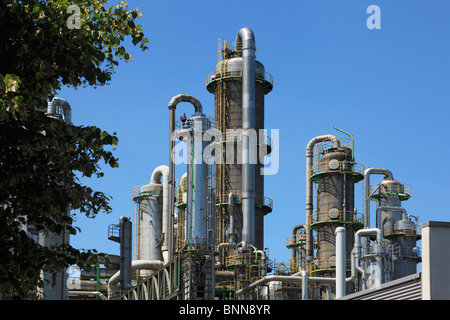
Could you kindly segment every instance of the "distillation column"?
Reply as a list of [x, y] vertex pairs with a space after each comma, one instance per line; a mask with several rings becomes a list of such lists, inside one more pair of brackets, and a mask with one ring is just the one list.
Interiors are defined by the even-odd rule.
[[[391, 177], [373, 186], [371, 192], [371, 200], [378, 201], [378, 207], [376, 213], [376, 225], [380, 230], [381, 228], [386, 245], [389, 249], [387, 253], [389, 263], [386, 269], [385, 282], [401, 278], [417, 272], [417, 264], [420, 260], [417, 250], [416, 241], [421, 238], [417, 231], [417, 216], [408, 215], [401, 202], [410, 199], [410, 186], [395, 180]], [[412, 217], [416, 221], [411, 221]]]
[[[258, 248], [264, 248], [264, 215], [272, 211], [272, 201], [264, 196], [264, 177], [261, 173], [262, 164], [259, 158], [260, 148], [266, 148], [270, 153], [270, 145], [266, 136], [262, 135], [259, 130], [264, 128], [264, 95], [272, 91], [273, 83], [271, 75], [266, 72], [264, 66], [254, 59], [255, 50], [253, 33], [249, 28], [243, 28], [239, 32], [235, 43], [219, 40], [219, 60], [214, 72], [207, 76], [207, 90], [215, 95], [215, 116], [216, 124], [222, 135], [222, 152], [220, 161], [216, 161], [215, 171], [216, 177], [217, 224], [216, 233], [218, 242], [223, 243], [229, 242], [229, 235], [236, 235], [236, 242], [245, 241], [251, 243]], [[251, 152], [250, 157], [255, 156], [255, 163], [246, 164], [241, 157], [246, 151]], [[228, 201], [230, 193], [234, 195], [234, 203], [229, 206]], [[231, 209], [233, 211], [234, 223], [230, 222]], [[230, 230], [230, 226], [234, 226], [234, 230]], [[257, 135], [251, 137], [252, 132]]]
[[[362, 221], [357, 215], [354, 206], [354, 184], [363, 179], [362, 167], [354, 162], [353, 149], [347, 145], [344, 139], [338, 139], [333, 136], [322, 136], [314, 138], [307, 146], [307, 185], [307, 222], [306, 226], [307, 236], [307, 261], [314, 264], [310, 272], [315, 276], [324, 277], [335, 277], [336, 267], [336, 249], [335, 236], [336, 228], [343, 226], [346, 230], [346, 269], [349, 271], [355, 231], [362, 227]], [[314, 209], [311, 191], [312, 183], [316, 183], [316, 204]], [[348, 284], [347, 291], [352, 290], [352, 284]], [[310, 151], [314, 148], [314, 156]], [[314, 157], [313, 163], [309, 160]]]
[[[209, 134], [214, 134], [214, 121], [205, 117], [200, 108], [196, 108], [195, 114], [188, 119], [184, 118], [176, 124], [173, 138], [183, 140], [186, 144], [187, 171], [179, 182], [183, 183], [177, 188], [177, 240], [175, 249], [181, 258], [180, 264], [181, 294], [182, 299], [189, 300], [211, 300], [214, 296], [214, 254], [215, 198], [211, 160], [213, 152], [208, 150], [210, 143], [205, 137]], [[189, 99], [185, 97], [183, 101], [195, 101], [193, 97]]]

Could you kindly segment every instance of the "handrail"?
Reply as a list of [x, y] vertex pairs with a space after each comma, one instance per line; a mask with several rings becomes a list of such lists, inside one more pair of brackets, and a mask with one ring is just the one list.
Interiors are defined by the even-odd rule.
[[306, 243], [306, 234], [298, 234], [294, 235], [291, 235], [286, 238], [286, 246], [299, 245], [305, 245]]
[[[270, 209], [273, 209], [273, 201], [271, 198], [267, 197], [263, 197], [256, 195], [255, 201], [255, 205], [260, 205], [268, 207], [270, 207]], [[221, 195], [216, 195], [216, 204], [219, 204], [228, 205], [229, 198], [229, 194], [219, 194]], [[234, 204], [241, 204], [242, 202], [242, 196], [241, 194], [237, 192], [233, 192], [234, 194]]]
[[372, 197], [373, 195], [388, 194], [392, 194], [397, 195], [401, 194], [408, 197], [408, 199], [411, 195], [411, 186], [408, 184], [397, 182], [395, 183], [391, 183], [387, 184], [383, 184], [384, 190], [381, 191], [379, 187], [381, 183], [378, 183], [370, 185], [369, 189], [369, 193]]
[[349, 222], [356, 223], [354, 222], [362, 223], [363, 219], [363, 214], [353, 211], [346, 211], [340, 210], [338, 211], [334, 211], [331, 213], [327, 211], [315, 211], [312, 216], [312, 220], [311, 223], [325, 222], [329, 221], [330, 222]]
[[311, 171], [311, 176], [313, 176], [317, 174], [326, 173], [343, 172], [347, 172], [358, 173], [363, 175], [364, 171], [364, 166], [358, 163], [352, 161], [346, 160], [340, 160], [342, 161], [337, 161], [337, 166], [332, 168], [329, 167], [328, 163], [317, 163], [312, 166]]
[[[132, 188], [132, 198], [133, 200], [137, 198], [148, 196], [157, 196], [161, 194], [162, 194], [162, 190], [163, 186], [162, 185], [139, 185]], [[145, 186], [145, 190], [141, 190], [143, 186]]]
[[[226, 78], [237, 78], [242, 77], [242, 72], [243, 68], [241, 67], [227, 67], [227, 71], [222, 71], [220, 72], [214, 71], [208, 74], [206, 78], [206, 85], [208, 86], [211, 82]], [[256, 74], [255, 78], [256, 80], [265, 81], [273, 85], [273, 77], [269, 72], [258, 70], [256, 70]]]

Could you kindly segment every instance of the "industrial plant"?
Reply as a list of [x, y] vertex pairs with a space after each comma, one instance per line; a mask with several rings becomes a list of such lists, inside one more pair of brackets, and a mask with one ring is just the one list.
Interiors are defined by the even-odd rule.
[[[292, 225], [292, 233], [286, 235], [285, 248], [292, 253], [291, 259], [283, 264], [273, 262], [264, 243], [264, 218], [276, 209], [276, 203], [264, 189], [264, 158], [270, 155], [275, 146], [265, 127], [265, 98], [274, 88], [273, 77], [256, 57], [256, 45], [253, 30], [243, 28], [238, 31], [235, 41], [218, 40], [218, 63], [206, 77], [206, 90], [214, 96], [214, 115], [206, 115], [202, 104], [194, 95], [180, 94], [167, 99], [168, 135], [162, 138], [167, 141], [167, 162], [156, 165], [147, 181], [137, 181], [130, 193], [135, 210], [131, 217], [122, 216], [117, 224], [109, 225], [108, 238], [120, 244], [120, 256], [109, 256], [110, 268], [95, 268], [90, 271], [80, 270], [80, 279], [69, 279], [66, 272], [58, 277], [59, 285], [46, 285], [42, 293], [45, 299], [174, 300], [267, 300], [450, 299], [450, 276], [440, 267], [450, 262], [448, 248], [440, 244], [450, 241], [450, 223], [430, 221], [419, 224], [419, 217], [408, 213], [401, 204], [412, 196], [410, 184], [395, 179], [395, 169], [367, 167], [357, 162], [358, 155], [354, 151], [354, 136], [339, 128], [334, 128], [336, 135], [320, 133], [312, 136], [305, 147], [306, 187], [304, 220]], [[67, 101], [56, 98], [49, 105], [47, 114], [70, 122], [70, 107]], [[180, 102], [192, 105], [192, 115], [176, 111]], [[371, 185], [371, 177], [378, 174], [384, 180]], [[354, 186], [362, 183], [363, 194], [356, 194]], [[357, 208], [355, 198], [363, 202], [363, 208]], [[377, 210], [370, 210], [372, 202]]]

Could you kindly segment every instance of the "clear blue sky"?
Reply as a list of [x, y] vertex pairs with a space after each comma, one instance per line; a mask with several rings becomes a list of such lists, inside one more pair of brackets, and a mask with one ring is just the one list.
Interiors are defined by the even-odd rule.
[[[91, 186], [112, 196], [113, 213], [88, 220], [78, 215], [77, 224], [83, 231], [70, 240], [76, 248], [94, 249], [113, 254], [119, 254], [119, 245], [107, 239], [108, 225], [118, 223], [120, 216], [125, 215], [134, 220], [134, 204], [131, 197], [132, 187], [148, 183], [153, 169], [162, 164], [168, 164], [168, 103], [173, 96], [181, 93], [194, 95], [202, 102], [206, 115], [213, 116], [214, 96], [206, 91], [205, 78], [217, 64], [217, 42], [219, 38], [234, 41], [238, 30], [243, 27], [250, 27], [255, 34], [258, 59], [274, 77], [274, 90], [265, 97], [266, 129], [280, 129], [280, 166], [278, 174], [265, 178], [265, 195], [274, 200], [274, 210], [265, 218], [265, 246], [269, 248], [270, 259], [287, 262], [292, 253], [284, 245], [294, 226], [305, 222], [305, 147], [312, 137], [324, 134], [344, 136], [332, 128], [336, 126], [354, 135], [356, 161], [366, 167], [380, 167], [390, 169], [398, 181], [412, 185], [412, 198], [403, 203], [409, 214], [419, 215], [420, 223], [431, 220], [450, 221], [450, 209], [446, 207], [449, 187], [450, 136], [449, 132], [450, 70], [450, 1], [363, 0], [277, 1], [130, 1], [129, 8], [140, 7], [143, 15], [139, 21], [150, 41], [149, 50], [143, 53], [129, 45], [135, 61], [121, 64], [109, 85], [97, 88], [63, 89], [59, 96], [68, 100], [72, 107], [72, 118], [75, 125], [94, 125], [119, 135], [119, 146], [115, 152], [121, 167], [113, 170], [105, 168], [105, 178], [85, 180]], [[367, 7], [374, 4], [381, 8], [381, 30], [370, 30], [366, 27]], [[355, 188], [356, 208], [362, 213], [362, 181]], [[180, 104], [176, 111], [191, 114], [193, 107], [188, 104]], [[382, 177], [373, 176], [372, 183], [379, 182]], [[177, 168], [177, 178], [183, 171]]]

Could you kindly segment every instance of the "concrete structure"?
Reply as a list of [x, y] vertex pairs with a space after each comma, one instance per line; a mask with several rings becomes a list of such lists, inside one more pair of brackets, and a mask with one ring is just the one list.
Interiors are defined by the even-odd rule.
[[429, 221], [421, 224], [422, 232], [422, 280], [423, 278], [422, 297], [425, 300], [435, 300], [450, 299], [450, 273], [448, 267], [450, 264], [450, 222]]

